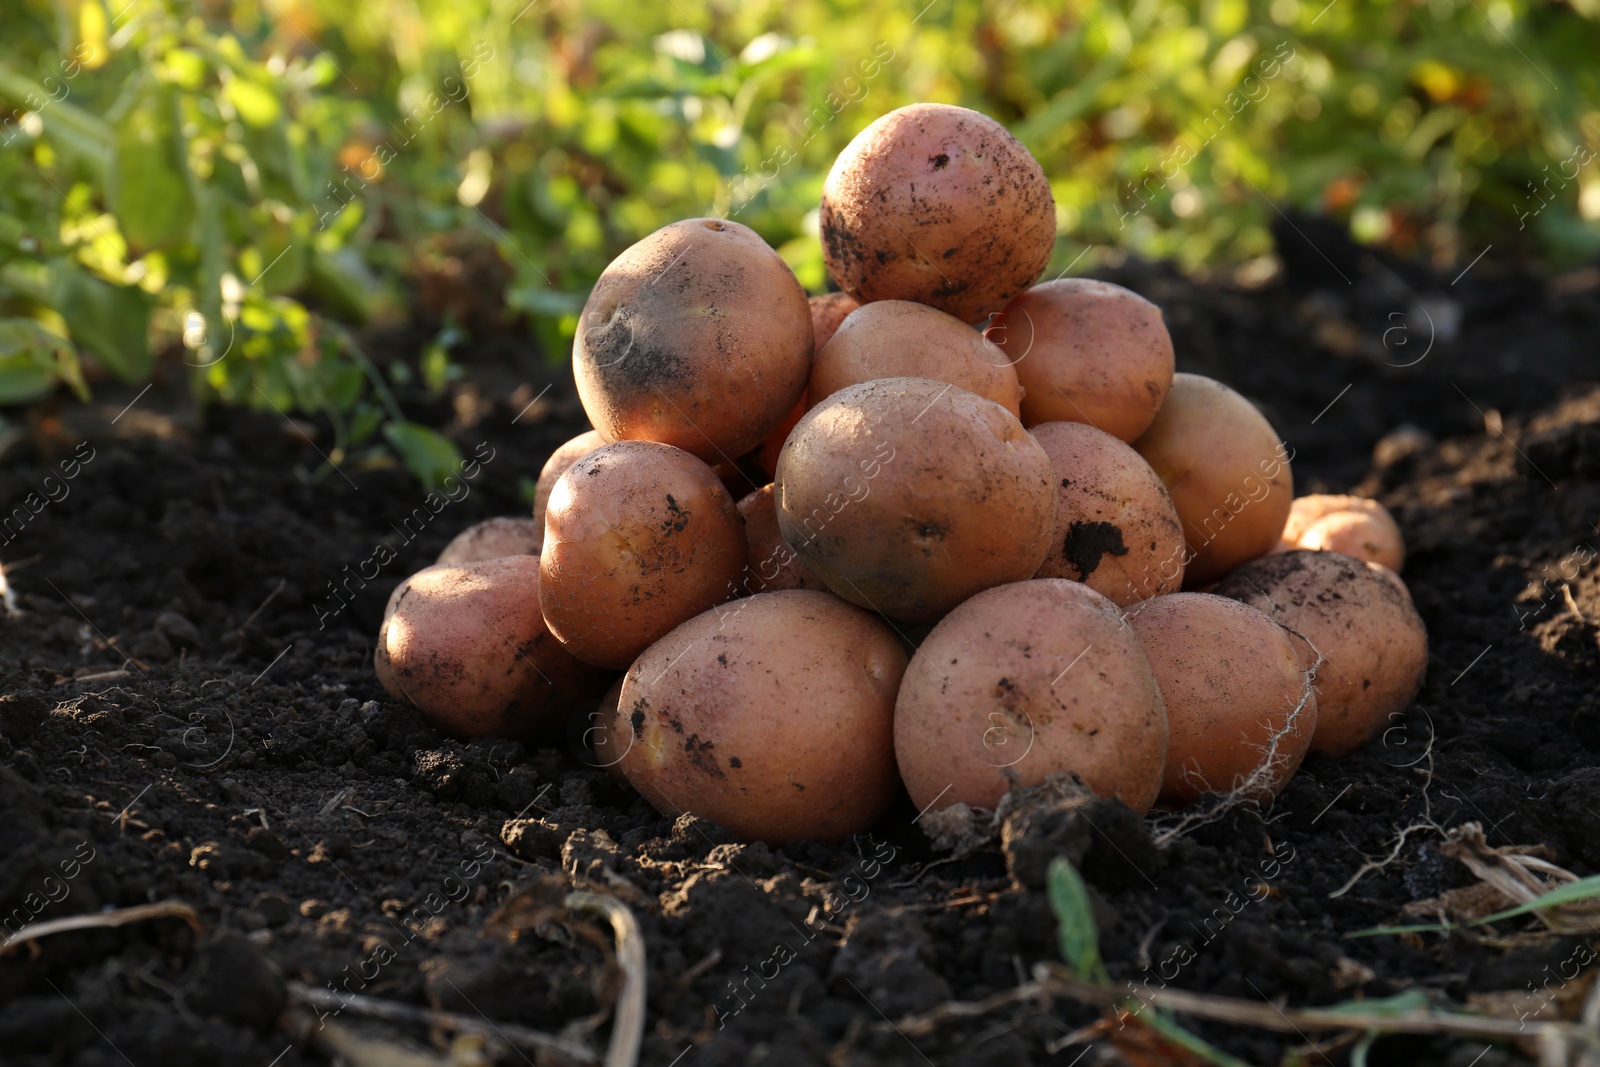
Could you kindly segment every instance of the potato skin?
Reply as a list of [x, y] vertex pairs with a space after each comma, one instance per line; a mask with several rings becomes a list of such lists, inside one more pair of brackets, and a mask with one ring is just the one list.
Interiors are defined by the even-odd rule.
[[1319, 715], [1311, 749], [1340, 757], [1356, 750], [1375, 736], [1393, 714], [1404, 710], [1419, 691], [1428, 662], [1428, 639], [1425, 626], [1406, 593], [1372, 565], [1338, 553], [1298, 550], [1259, 558], [1238, 568], [1218, 585], [1217, 593], [1255, 606], [1298, 635], [1296, 643], [1307, 666], [1316, 658], [1306, 642], [1327, 657], [1317, 676]]
[[918, 103], [892, 111], [867, 127], [840, 153], [825, 181], [819, 215], [826, 267], [842, 289], [861, 301], [911, 300], [938, 308], [967, 323], [979, 323], [1037, 280], [1048, 263], [1057, 230], [1053, 195], [1040, 164], [1000, 123], [980, 113], [951, 105]]
[[1174, 373], [1174, 349], [1159, 306], [1116, 284], [1082, 278], [1050, 280], [1026, 290], [990, 321], [986, 335], [1011, 358], [1024, 393], [1021, 414], [1025, 427], [1053, 421], [1085, 422], [1130, 443], [1147, 431], [1170, 390]]
[[825, 592], [786, 590], [759, 594], [700, 615], [679, 627], [642, 654], [624, 678], [619, 707], [632, 732], [632, 744], [619, 764], [630, 782], [662, 813], [692, 812], [723, 825], [740, 838], [781, 844], [801, 839], [838, 840], [871, 827], [883, 815], [896, 791], [892, 716], [906, 655], [893, 631], [878, 618]]
[[804, 390], [813, 347], [812, 320], [805, 293], [784, 261], [748, 227], [722, 219], [689, 219], [665, 226], [621, 253], [602, 274], [586, 303], [573, 354], [573, 369], [581, 401], [594, 427], [606, 440], [644, 439], [675, 445], [709, 462], [740, 456], [758, 446], [794, 406]]
[[736, 596], [745, 596], [765, 591], [792, 589], [826, 590], [826, 584], [810, 570], [792, 549], [783, 541], [777, 519], [774, 486], [770, 483], [738, 500], [737, 508], [745, 523], [748, 562]]
[[1168, 807], [1184, 806], [1207, 791], [1223, 793], [1237, 790], [1248, 799], [1264, 802], [1276, 796], [1298, 770], [1311, 744], [1317, 721], [1316, 695], [1289, 632], [1261, 611], [1232, 599], [1205, 593], [1177, 593], [1148, 600], [1128, 615], [1161, 689], [1169, 723], [1169, 745], [1159, 802]]
[[561, 735], [569, 710], [603, 690], [609, 674], [573, 658], [549, 632], [539, 611], [539, 557], [518, 555], [456, 565], [431, 566], [403, 581], [390, 596], [373, 659], [380, 683], [393, 696], [415, 706], [442, 732], [458, 738], [501, 736], [549, 740]]
[[584, 456], [608, 442], [596, 431], [589, 430], [574, 437], [557, 448], [550, 456], [542, 467], [535, 486], [533, 518], [542, 534], [549, 497], [555, 483], [564, 472]]
[[978, 330], [935, 308], [909, 301], [887, 300], [867, 304], [849, 315], [814, 359], [807, 398], [813, 406], [844, 387], [879, 378], [917, 376], [953, 384], [995, 402], [1020, 418], [1021, 393], [1016, 374], [1003, 353]]
[[1071, 579], [1085, 583], [1120, 606], [1176, 591], [1182, 583], [1186, 550], [1182, 527], [1170, 496], [1156, 473], [1135, 450], [1113, 436], [1082, 422], [1053, 422], [1036, 425], [1030, 432], [1049, 456], [1056, 481], [1057, 512], [1055, 537], [1050, 551], [1035, 577]]
[[514, 555], [538, 555], [543, 540], [543, 524], [523, 517], [494, 517], [472, 525], [452, 539], [440, 553], [434, 563], [446, 565], [474, 562]]
[[960, 802], [992, 810], [1010, 787], [1009, 773], [1026, 787], [1057, 773], [1074, 772], [1096, 793], [1117, 798], [1141, 814], [1149, 810], [1160, 790], [1168, 740], [1167, 718], [1160, 691], [1137, 638], [1114, 603], [1080, 583], [1062, 579], [1035, 579], [984, 590], [958, 606], [933, 628], [904, 674], [895, 708], [895, 749], [902, 778], [918, 810]]
[[1056, 503], [1049, 457], [1004, 407], [954, 386], [924, 378], [887, 378], [842, 388], [809, 412], [794, 429], [780, 456], [775, 482], [779, 526], [785, 541], [833, 592], [851, 602], [907, 622], [931, 622], [980, 589], [1034, 575], [1048, 552], [1054, 528]]
[[1240, 564], [1270, 552], [1280, 539], [1294, 496], [1289, 460], [1292, 455], [1268, 422], [1250, 402], [1226, 385], [1201, 375], [1178, 373], [1155, 421], [1133, 445], [1166, 484], [1182, 523], [1189, 551], [1184, 578], [1185, 588], [1199, 588], [1214, 583]]
[[680, 623], [729, 597], [747, 562], [744, 528], [731, 496], [706, 464], [680, 449], [654, 442], [628, 441], [605, 446], [580, 459], [560, 477], [550, 496], [541, 566], [540, 602], [550, 630], [575, 656], [595, 665], [624, 670], [640, 652]]
[[1403, 568], [1405, 553], [1403, 536], [1391, 513], [1381, 504], [1371, 499], [1346, 495], [1312, 494], [1294, 500], [1277, 551], [1300, 549], [1335, 551], [1384, 566], [1398, 574]]

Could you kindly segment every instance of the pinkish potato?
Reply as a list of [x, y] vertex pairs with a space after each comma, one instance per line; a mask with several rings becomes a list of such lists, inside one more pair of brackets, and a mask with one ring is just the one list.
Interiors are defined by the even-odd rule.
[[1403, 568], [1405, 554], [1403, 537], [1391, 513], [1381, 504], [1371, 499], [1346, 495], [1312, 494], [1294, 500], [1279, 544], [1273, 551], [1289, 551], [1295, 549], [1335, 551], [1384, 566], [1397, 573]]
[[1184, 586], [1195, 589], [1216, 581], [1240, 564], [1270, 552], [1278, 542], [1291, 507], [1293, 486], [1288, 450], [1270, 424], [1248, 400], [1222, 383], [1200, 375], [1179, 372], [1153, 424], [1133, 445], [1166, 485], [1182, 522], [1190, 554], [1185, 565]]
[[1325, 659], [1316, 676], [1319, 712], [1312, 748], [1338, 757], [1354, 751], [1372, 738], [1394, 714], [1403, 711], [1419, 691], [1428, 662], [1427, 632], [1409, 597], [1374, 566], [1338, 553], [1297, 550], [1256, 559], [1232, 572], [1217, 588], [1217, 592], [1260, 609], [1296, 634], [1304, 664], [1310, 667], [1319, 651]]
[[1316, 695], [1289, 633], [1260, 610], [1227, 598], [1204, 593], [1180, 593], [1150, 599], [1128, 615], [1161, 689], [1169, 724], [1169, 742], [1160, 801], [1168, 807], [1179, 807], [1207, 792], [1232, 793], [1263, 802], [1277, 796], [1299, 768], [1311, 744], [1317, 721]]
[[540, 602], [551, 631], [575, 656], [599, 666], [624, 669], [648, 646], [681, 623], [727, 598], [742, 574], [746, 560], [744, 527], [731, 496], [706, 464], [680, 449], [654, 442], [630, 441], [604, 446], [576, 462], [557, 482], [550, 497], [541, 570]]
[[506, 736], [547, 740], [560, 735], [569, 710], [603, 690], [608, 674], [574, 658], [550, 635], [539, 609], [539, 557], [519, 555], [462, 564], [430, 567], [401, 582], [388, 601], [373, 663], [380, 682], [390, 694], [418, 708], [439, 730], [456, 737]]
[[1034, 575], [1048, 552], [1054, 530], [1056, 501], [1049, 457], [1004, 407], [954, 386], [924, 378], [889, 378], [848, 386], [813, 408], [795, 428], [781, 453], [775, 482], [779, 524], [784, 540], [833, 592], [851, 602], [908, 622], [931, 622], [980, 589]]
[[765, 591], [789, 589], [826, 590], [826, 584], [809, 570], [794, 551], [783, 541], [778, 524], [773, 485], [769, 484], [741, 499], [736, 506], [745, 522], [748, 562], [736, 596], [744, 596]]
[[937, 309], [909, 301], [885, 300], [864, 305], [847, 317], [813, 361], [808, 397], [813, 406], [846, 386], [881, 378], [915, 376], [953, 384], [998, 403], [1018, 417], [1021, 394], [1016, 375], [1005, 355], [978, 330]]
[[474, 524], [452, 539], [440, 553], [435, 562], [442, 565], [476, 562], [514, 555], [538, 555], [543, 539], [543, 525], [530, 519], [515, 517], [496, 517]]
[[986, 334], [1011, 358], [1024, 393], [1021, 415], [1026, 426], [1055, 421], [1086, 422], [1124, 441], [1133, 442], [1149, 428], [1172, 386], [1175, 352], [1159, 307], [1132, 291], [1110, 283], [1081, 278], [1046, 281], [1022, 293], [991, 321]]
[[723, 825], [741, 839], [781, 844], [801, 839], [837, 840], [873, 827], [896, 793], [893, 720], [895, 696], [907, 660], [898, 638], [882, 620], [823, 591], [786, 590], [758, 594], [706, 613], [683, 624], [642, 654], [623, 680], [619, 709], [631, 729], [632, 742], [620, 764], [629, 781], [663, 814], [688, 811]]
[[546, 511], [550, 494], [557, 479], [577, 461], [608, 442], [597, 432], [589, 430], [571, 439], [560, 446], [550, 455], [540, 472], [535, 488], [533, 518], [542, 536]]
[[1052, 774], [1075, 773], [1093, 792], [1118, 799], [1141, 814], [1149, 810], [1161, 786], [1168, 741], [1167, 717], [1156, 680], [1138, 639], [1114, 603], [1080, 583], [1059, 579], [1036, 579], [984, 590], [958, 606], [933, 628], [905, 673], [895, 707], [895, 750], [902, 778], [918, 811], [958, 803], [993, 810], [1012, 784], [1035, 785]]
[[748, 227], [722, 219], [691, 219], [667, 225], [626, 250], [605, 269], [588, 298], [573, 353], [574, 376], [585, 411], [598, 432], [608, 440], [654, 440], [681, 448], [708, 462], [740, 456], [759, 445], [801, 398], [809, 372], [813, 342], [811, 315], [805, 294], [786, 263]]
[[1056, 528], [1053, 546], [1035, 577], [1066, 578], [1082, 582], [1122, 606], [1178, 590], [1182, 583], [1186, 543], [1175, 506], [1160, 479], [1136, 451], [1111, 435], [1081, 422], [1052, 422], [1035, 426], [1031, 433], [1049, 456], [1058, 486]]
[[862, 301], [911, 300], [938, 308], [967, 323], [980, 322], [1036, 281], [1048, 263], [1057, 230], [1052, 189], [1036, 159], [998, 122], [977, 112], [945, 104], [917, 103], [889, 113], [865, 128], [837, 158], [825, 182], [819, 213], [826, 268], [842, 289]]

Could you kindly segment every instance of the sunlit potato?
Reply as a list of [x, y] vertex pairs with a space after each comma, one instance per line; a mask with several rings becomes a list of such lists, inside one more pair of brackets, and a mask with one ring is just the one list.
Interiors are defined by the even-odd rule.
[[1185, 588], [1201, 588], [1218, 580], [1239, 565], [1269, 552], [1278, 544], [1293, 502], [1290, 453], [1268, 421], [1248, 400], [1224, 384], [1200, 375], [1178, 372], [1155, 421], [1133, 444], [1165, 484], [1182, 522], [1189, 553], [1184, 575]]
[[571, 709], [602, 691], [609, 674], [574, 658], [549, 632], [539, 609], [539, 557], [516, 555], [469, 563], [429, 567], [400, 583], [388, 601], [373, 661], [379, 681], [391, 695], [416, 707], [442, 732], [460, 738], [503, 736], [545, 741], [559, 737]]
[[678, 627], [643, 654], [625, 676], [618, 706], [629, 744], [619, 764], [626, 777], [653, 806], [669, 816], [688, 811], [722, 825], [739, 838], [781, 844], [802, 839], [838, 840], [871, 828], [886, 811], [897, 789], [894, 755], [894, 700], [907, 659], [898, 637], [882, 620], [823, 591], [785, 590], [758, 594], [714, 609]]
[[1111, 435], [1084, 423], [1054, 422], [1036, 425], [1031, 432], [1050, 458], [1056, 482], [1057, 513], [1054, 542], [1036, 578], [1066, 578], [1082, 582], [1122, 606], [1178, 590], [1182, 583], [1186, 547], [1176, 508], [1160, 478], [1135, 450]]
[[1314, 687], [1288, 631], [1260, 610], [1232, 599], [1205, 593], [1178, 593], [1146, 601], [1128, 614], [1160, 687], [1167, 713], [1170, 740], [1159, 802], [1168, 807], [1181, 807], [1206, 792], [1227, 793], [1263, 802], [1276, 796], [1298, 770], [1312, 743], [1318, 712]]
[[906, 376], [929, 378], [953, 384], [991, 400], [1020, 417], [1021, 392], [1016, 373], [1005, 356], [984, 334], [958, 319], [929, 306], [908, 301], [886, 300], [867, 304], [849, 315], [814, 359], [807, 398], [813, 406], [844, 387], [876, 379]]
[[550, 496], [541, 564], [540, 604], [552, 634], [578, 658], [603, 667], [626, 669], [640, 652], [679, 624], [733, 595], [747, 559], [744, 527], [733, 500], [707, 464], [680, 449], [654, 442], [628, 441], [605, 446], [580, 459], [559, 478]]
[[581, 401], [594, 428], [608, 441], [649, 440], [674, 445], [710, 463], [735, 458], [755, 448], [790, 413], [805, 389], [813, 346], [811, 313], [804, 292], [787, 264], [749, 228], [726, 219], [688, 219], [663, 227], [621, 253], [603, 272], [585, 304], [573, 350], [573, 369]]
[[895, 711], [895, 748], [901, 775], [918, 811], [960, 803], [993, 810], [1012, 784], [1034, 785], [1053, 774], [1075, 773], [1093, 792], [1120, 800], [1141, 814], [1151, 809], [1161, 787], [1168, 742], [1167, 716], [1157, 682], [1138, 639], [1114, 603], [1080, 583], [1062, 579], [1038, 579], [1004, 585], [978, 593], [945, 616], [923, 640], [902, 681]]
[[567, 469], [584, 456], [607, 443], [597, 431], [589, 430], [574, 437], [557, 448], [545, 462], [536, 481], [533, 510], [533, 519], [542, 534], [548, 499], [556, 481]]
[[832, 592], [851, 602], [907, 622], [932, 622], [973, 593], [993, 585], [1031, 577], [1043, 562], [1054, 532], [1056, 501], [1049, 457], [1003, 406], [951, 385], [924, 378], [887, 378], [846, 387], [815, 406], [795, 428], [781, 453], [775, 482], [780, 530], [785, 541]]
[[1351, 753], [1372, 739], [1396, 713], [1404, 711], [1420, 689], [1429, 659], [1426, 627], [1402, 586], [1375, 566], [1338, 553], [1298, 550], [1264, 557], [1241, 566], [1217, 586], [1217, 593], [1259, 608], [1297, 635], [1302, 659], [1309, 667], [1319, 652], [1326, 659], [1316, 674], [1319, 713], [1311, 749], [1339, 756]]
[[990, 321], [987, 334], [1012, 361], [1024, 393], [1021, 412], [1024, 424], [1030, 427], [1045, 422], [1063, 421], [1088, 423], [1124, 441], [1133, 442], [1151, 426], [1170, 389], [1174, 374], [1174, 348], [1159, 307], [1138, 294], [1112, 283], [1082, 278], [1050, 280], [1026, 290]]
[[1036, 158], [998, 122], [978, 112], [946, 104], [918, 103], [889, 112], [864, 129], [838, 156], [824, 183], [819, 217], [826, 267], [840, 287], [860, 301], [911, 300], [938, 308], [969, 324], [982, 321], [1037, 280], [1049, 261], [1056, 233], [1055, 205], [1050, 185]]

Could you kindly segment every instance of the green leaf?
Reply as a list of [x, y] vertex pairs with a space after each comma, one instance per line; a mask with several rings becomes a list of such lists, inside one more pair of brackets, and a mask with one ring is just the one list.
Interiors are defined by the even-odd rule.
[[1158, 1011], [1153, 1011], [1140, 1016], [1145, 1025], [1162, 1035], [1165, 1039], [1217, 1067], [1250, 1067], [1246, 1063], [1213, 1046]]
[[[46, 329], [37, 321], [25, 318], [0, 319], [0, 357], [11, 374], [9, 387], [0, 386], [0, 403], [13, 403], [34, 399], [46, 392], [58, 380], [68, 384], [81, 401], [87, 399], [88, 392], [76, 351], [67, 340]], [[36, 383], [41, 379], [45, 382], [41, 389]], [[19, 391], [30, 395], [17, 397]]]
[[433, 430], [412, 422], [390, 422], [383, 427], [385, 437], [411, 472], [427, 486], [436, 487], [443, 484], [445, 477], [460, 471], [461, 456], [454, 442]]
[[115, 109], [115, 156], [107, 184], [107, 201], [134, 253], [180, 244], [190, 237], [198, 208], [187, 160], [187, 144], [183, 134], [177, 91], [146, 76]]
[[148, 334], [151, 299], [138, 288], [117, 286], [63, 262], [58, 268], [52, 304], [67, 322], [73, 341], [96, 356], [125, 381], [141, 381], [149, 377], [152, 361]]
[[1048, 893], [1051, 907], [1058, 921], [1058, 936], [1063, 959], [1078, 976], [1088, 981], [1105, 982], [1109, 979], [1098, 949], [1097, 931], [1088, 890], [1076, 868], [1066, 859], [1058, 857], [1051, 863], [1048, 874]]
[[1482, 925], [1548, 908], [1600, 898], [1600, 875], [1594, 875], [1565, 884], [1521, 905], [1495, 913], [1474, 921], [1472, 925]]

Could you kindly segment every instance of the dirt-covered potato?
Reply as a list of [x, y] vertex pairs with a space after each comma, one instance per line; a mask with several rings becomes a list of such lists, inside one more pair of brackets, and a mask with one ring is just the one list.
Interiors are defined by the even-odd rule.
[[1302, 660], [1309, 667], [1318, 651], [1325, 659], [1316, 676], [1319, 712], [1312, 748], [1338, 757], [1355, 751], [1378, 733], [1393, 713], [1404, 711], [1419, 690], [1427, 667], [1428, 641], [1426, 630], [1409, 597], [1374, 566], [1338, 553], [1299, 550], [1262, 557], [1240, 567], [1218, 585], [1216, 592], [1258, 608], [1298, 635]]
[[1186, 553], [1183, 532], [1175, 506], [1157, 474], [1134, 449], [1108, 433], [1080, 422], [1053, 422], [1036, 425], [1031, 432], [1051, 460], [1056, 485], [1057, 515], [1053, 545], [1036, 578], [1066, 578], [1082, 582], [1121, 606], [1175, 591], [1181, 587]]
[[1403, 537], [1392, 515], [1382, 504], [1370, 499], [1347, 495], [1313, 494], [1294, 500], [1277, 551], [1299, 549], [1333, 551], [1382, 565], [1397, 573], [1403, 568], [1405, 554]]
[[1000, 586], [979, 593], [950, 612], [925, 638], [905, 674], [895, 707], [895, 750], [901, 775], [918, 811], [957, 803], [993, 809], [1015, 779], [1023, 786], [1036, 784], [1051, 774], [1074, 772], [1097, 794], [1117, 798], [1141, 814], [1151, 808], [1161, 786], [1168, 739], [1167, 719], [1158, 685], [1138, 639], [1114, 603], [1080, 583], [1061, 579], [1038, 579]]
[[495, 517], [474, 524], [453, 538], [440, 553], [434, 563], [446, 565], [475, 562], [515, 555], [538, 555], [542, 543], [543, 525], [531, 519], [519, 517]]
[[1174, 375], [1174, 349], [1159, 306], [1116, 284], [1084, 278], [1050, 280], [1026, 290], [990, 321], [986, 334], [1012, 361], [1024, 393], [1021, 413], [1025, 426], [1057, 421], [1086, 422], [1129, 443], [1148, 430], [1169, 391]]
[[[813, 327], [813, 363], [817, 354], [827, 344], [846, 317], [860, 307], [860, 303], [847, 293], [834, 292], [808, 298]], [[788, 434], [810, 406], [808, 396], [803, 394], [800, 400], [784, 419], [748, 458], [759, 469], [770, 477], [775, 471], [777, 460]]]
[[807, 398], [813, 406], [844, 387], [880, 378], [914, 376], [950, 383], [993, 401], [1020, 418], [1021, 393], [1015, 372], [1004, 355], [983, 333], [954, 317], [926, 305], [908, 301], [887, 300], [866, 304], [848, 316], [814, 359]]
[[910, 300], [936, 307], [969, 324], [984, 320], [1037, 280], [1049, 261], [1057, 229], [1053, 195], [1039, 162], [999, 122], [977, 112], [946, 104], [918, 103], [890, 112], [867, 127], [838, 156], [824, 184], [819, 220], [827, 269], [843, 290], [863, 301]]
[[740, 456], [759, 445], [801, 398], [809, 371], [813, 343], [811, 314], [804, 291], [785, 262], [750, 229], [731, 220], [689, 219], [665, 226], [624, 251], [603, 272], [586, 302], [573, 352], [573, 367], [580, 398], [594, 428], [609, 441], [636, 439], [657, 441], [677, 446], [709, 462]]
[[896, 791], [893, 719], [895, 695], [907, 660], [898, 637], [882, 620], [823, 591], [787, 590], [759, 594], [701, 615], [680, 626], [641, 655], [624, 679], [618, 710], [631, 729], [631, 744], [619, 764], [630, 782], [662, 813], [692, 812], [724, 826], [740, 838], [781, 844], [800, 839], [837, 840], [868, 829], [883, 815]]
[[1055, 481], [1045, 452], [1004, 407], [957, 387], [925, 378], [887, 378], [846, 387], [815, 406], [794, 429], [780, 456], [775, 482], [779, 524], [784, 540], [834, 593], [853, 603], [908, 622], [931, 622], [980, 589], [1033, 576], [1049, 550], [1055, 522]]
[[516, 555], [456, 565], [431, 566], [403, 581], [389, 598], [373, 661], [379, 681], [392, 696], [415, 706], [442, 732], [460, 738], [501, 736], [546, 740], [560, 736], [571, 708], [603, 691], [609, 674], [574, 658], [549, 632], [539, 609], [540, 561], [536, 555]]
[[591, 664], [625, 669], [640, 652], [677, 625], [732, 595], [746, 562], [744, 525], [731, 497], [708, 465], [679, 449], [655, 442], [627, 441], [604, 446], [579, 460], [557, 481], [549, 501], [541, 566], [540, 603], [551, 632], [575, 655]]
[[1160, 800], [1164, 806], [1183, 806], [1206, 792], [1233, 793], [1259, 802], [1275, 797], [1299, 768], [1311, 744], [1317, 721], [1317, 703], [1312, 683], [1289, 632], [1260, 610], [1224, 597], [1203, 593], [1179, 593], [1152, 599], [1128, 613], [1162, 693], [1169, 723], [1169, 742]]
[[739, 513], [744, 520], [747, 545], [747, 565], [736, 595], [743, 596], [765, 591], [792, 589], [826, 590], [826, 586], [782, 539], [777, 519], [774, 486], [770, 484], [740, 499], [737, 505]]
[[597, 432], [590, 430], [578, 435], [558, 447], [550, 456], [540, 471], [535, 488], [533, 511], [533, 519], [542, 535], [546, 510], [550, 494], [557, 479], [577, 461], [608, 442]]
[[1292, 455], [1263, 415], [1248, 400], [1224, 384], [1200, 375], [1178, 372], [1154, 422], [1133, 444], [1166, 485], [1183, 525], [1189, 551], [1184, 578], [1185, 588], [1200, 588], [1216, 581], [1238, 565], [1272, 551], [1280, 539], [1294, 496], [1289, 461]]

